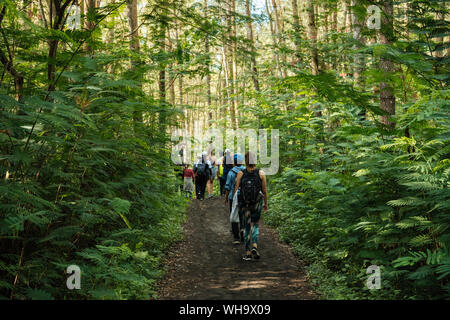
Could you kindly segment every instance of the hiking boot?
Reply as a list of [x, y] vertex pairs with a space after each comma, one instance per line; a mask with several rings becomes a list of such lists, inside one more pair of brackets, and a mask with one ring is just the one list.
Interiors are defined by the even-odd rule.
[[233, 242], [234, 245], [239, 245], [240, 244], [240, 240], [238, 239], [234, 239]]
[[260, 259], [260, 257], [259, 253], [255, 247], [254, 247], [251, 252], [252, 253], [252, 257], [257, 260], [258, 259]]
[[252, 255], [244, 255], [243, 258], [243, 260], [247, 261], [251, 261], [252, 259]]

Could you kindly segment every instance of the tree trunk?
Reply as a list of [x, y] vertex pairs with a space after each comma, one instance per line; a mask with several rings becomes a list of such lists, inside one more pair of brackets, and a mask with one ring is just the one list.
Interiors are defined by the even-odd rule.
[[[96, 6], [96, 1], [94, 0], [87, 0], [87, 5], [86, 12], [88, 17], [89, 14], [90, 18], [91, 19], [86, 19], [86, 26], [87, 30], [91, 31], [94, 30], [95, 24], [95, 22], [91, 20], [94, 15], [95, 10]], [[87, 44], [86, 47], [86, 52], [87, 50], [88, 54], [93, 55], [94, 53], [94, 49], [90, 46], [92, 45]], [[92, 32], [91, 34], [91, 38], [93, 36]]]
[[258, 74], [255, 55], [256, 55], [254, 44], [253, 29], [251, 17], [251, 0], [246, 0], [245, 2], [246, 14], [249, 19], [248, 21], [247, 28], [248, 26], [247, 33], [247, 38], [249, 41], [249, 47], [248, 51], [250, 52], [251, 72], [253, 82], [254, 86], [254, 88], [258, 93], [260, 90], [259, 82], [258, 78]]
[[319, 71], [319, 64], [317, 46], [317, 29], [315, 19], [314, 0], [307, 0], [307, 4], [308, 24], [308, 33], [311, 47], [310, 51], [311, 59], [311, 71], [313, 75], [318, 75]]
[[[205, 34], [205, 53], [207, 57], [206, 63], [207, 71], [206, 77], [207, 89], [207, 103], [206, 107], [207, 107], [208, 122], [208, 126], [211, 126], [212, 118], [213, 115], [211, 107], [211, 85], [210, 64], [210, 50], [209, 39], [209, 35]], [[208, 18], [208, 0], [204, 0], [204, 14], [205, 22]]]
[[140, 48], [139, 39], [138, 27], [138, 23], [137, 0], [129, 0], [127, 4], [128, 10], [128, 19], [130, 34], [130, 50], [134, 51], [135, 52], [139, 52]]
[[293, 15], [292, 13], [293, 21], [293, 27], [295, 32], [294, 34], [295, 54], [295, 60], [297, 61], [293, 61], [294, 65], [296, 63], [300, 63], [301, 61], [301, 43], [300, 39], [301, 28], [299, 16], [298, 5], [297, 0], [291, 0], [292, 9]]
[[269, 22], [272, 39], [273, 44], [274, 48], [274, 59], [276, 63], [276, 68], [278, 73], [277, 77], [281, 77], [282, 75], [279, 59], [278, 48], [277, 36], [274, 28], [273, 19], [271, 12], [270, 12], [268, 0], [265, 0], [265, 6], [267, 14], [269, 18]]
[[[63, 6], [61, 0], [49, 0], [50, 16], [50, 28], [54, 30], [62, 30], [62, 28], [65, 23], [65, 19], [66, 17], [65, 12], [70, 2], [66, 2]], [[59, 41], [60, 40], [54, 39], [48, 41], [49, 49], [48, 53], [49, 61], [47, 67], [47, 76], [49, 85], [48, 86], [48, 91], [54, 91], [56, 83], [56, 74], [55, 76], [56, 68], [55, 62], [56, 60]]]
[[[235, 98], [235, 94], [234, 63], [234, 55], [233, 51], [234, 43], [233, 35], [234, 31], [232, 19], [231, 14], [234, 13], [233, 6], [234, 0], [229, 1], [229, 12], [227, 15], [228, 27], [229, 31], [228, 36], [228, 57], [230, 58], [228, 63], [228, 69], [230, 93], [229, 97], [230, 101], [230, 105], [231, 127], [236, 130], [236, 110], [234, 102]], [[225, 60], [227, 55], [224, 55]]]
[[[276, 1], [277, 0], [272, 0], [273, 12], [273, 13], [275, 20], [275, 34], [278, 39], [279, 39], [278, 44], [279, 46], [284, 47], [285, 45], [284, 46], [283, 33], [284, 35], [283, 28], [284, 30], [281, 14], [278, 9], [278, 5]], [[287, 77], [286, 68], [285, 63], [286, 65], [286, 55], [282, 53], [281, 54], [281, 59], [284, 63], [284, 65], [280, 67], [281, 73], [283, 77]]]
[[233, 123], [233, 128], [236, 129], [238, 128], [238, 116], [239, 112], [238, 107], [238, 97], [237, 70], [237, 36], [236, 15], [235, 17], [236, 9], [236, 0], [232, 0], [232, 10], [233, 14], [232, 21], [232, 32], [233, 40], [232, 45], [233, 43], [232, 50], [232, 56], [233, 88], [233, 105], [235, 117]]
[[[357, 50], [360, 49], [363, 41], [362, 37], [361, 32], [363, 21], [355, 14], [355, 10], [352, 10], [351, 21], [352, 19], [352, 26], [353, 38], [358, 42], [353, 49]], [[356, 83], [358, 87], [362, 87], [362, 81], [361, 74], [364, 69], [364, 58], [362, 54], [356, 53], [354, 56], [354, 65], [353, 76]], [[360, 0], [351, 0], [352, 7], [355, 7], [359, 5]]]
[[350, 1], [352, 0], [345, 0], [344, 3], [344, 12], [345, 10], [344, 19], [344, 23], [343, 30], [345, 33], [349, 33], [351, 29], [351, 14]]
[[[129, 46], [131, 51], [134, 52], [135, 56], [139, 55], [140, 47], [139, 40], [138, 19], [137, 0], [129, 0], [127, 4], [128, 14], [128, 20], [130, 35], [130, 41]], [[133, 112], [133, 119], [135, 126], [135, 130], [137, 124], [143, 122], [142, 112], [135, 110]], [[134, 56], [131, 60], [131, 69], [134, 70], [139, 63]], [[138, 80], [142, 85], [140, 76]]]
[[[380, 108], [389, 114], [381, 116], [381, 122], [391, 128], [392, 128], [396, 125], [389, 120], [389, 116], [395, 114], [395, 99], [394, 90], [392, 86], [387, 82], [380, 82]], [[382, 19], [381, 23], [383, 27], [380, 33], [379, 38], [379, 42], [382, 44], [388, 45], [392, 43], [393, 39], [393, 0], [385, 0], [383, 7], [384, 14], [382, 15]], [[380, 61], [380, 68], [383, 72], [388, 73], [394, 72], [394, 63], [389, 59], [381, 56]]]

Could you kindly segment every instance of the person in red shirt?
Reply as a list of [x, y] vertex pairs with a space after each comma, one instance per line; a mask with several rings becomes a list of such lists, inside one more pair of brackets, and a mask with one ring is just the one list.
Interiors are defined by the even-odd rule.
[[194, 173], [189, 164], [188, 163], [185, 167], [184, 174], [184, 187], [183, 189], [189, 197], [189, 199], [192, 199], [192, 195], [194, 186], [193, 182], [194, 178]]

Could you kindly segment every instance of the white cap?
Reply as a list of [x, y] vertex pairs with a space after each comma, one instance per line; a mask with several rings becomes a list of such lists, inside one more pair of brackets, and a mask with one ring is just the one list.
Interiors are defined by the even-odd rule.
[[230, 153], [230, 151], [231, 150], [227, 149], [226, 148], [225, 153]]
[[202, 153], [203, 156], [206, 156], [207, 154], [206, 150], [205, 152], [204, 150]]

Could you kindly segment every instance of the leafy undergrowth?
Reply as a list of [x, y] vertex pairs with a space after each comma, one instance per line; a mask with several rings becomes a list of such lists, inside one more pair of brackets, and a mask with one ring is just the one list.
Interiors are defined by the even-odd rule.
[[[148, 299], [155, 294], [155, 283], [162, 276], [161, 258], [169, 245], [181, 236], [180, 226], [185, 213], [186, 201], [175, 190], [176, 178], [173, 171], [162, 122], [158, 128], [136, 121], [136, 112], [150, 118], [161, 106], [143, 93], [139, 83], [125, 79], [123, 74], [107, 74], [102, 71], [110, 58], [100, 56], [95, 58], [79, 58], [74, 61], [74, 69], [62, 75], [67, 79], [61, 90], [52, 92], [49, 99], [45, 99], [45, 92], [36, 91], [19, 103], [7, 95], [0, 95], [4, 103], [0, 115], [13, 133], [10, 137], [0, 134], [1, 157], [0, 172], [6, 172], [6, 179], [0, 179], [0, 293], [1, 298], [28, 299]], [[76, 264], [81, 270], [81, 290], [69, 290], [66, 285], [66, 267]]]
[[[432, 99], [426, 98], [411, 106], [408, 111], [397, 116], [398, 127], [408, 125], [413, 136], [405, 138], [400, 130], [387, 133], [339, 107], [332, 109], [341, 120], [340, 127], [332, 130], [324, 139], [320, 138], [320, 129], [314, 127], [299, 114], [296, 122], [298, 139], [305, 139], [307, 143], [302, 155], [284, 167], [282, 173], [271, 180], [270, 209], [265, 217], [269, 224], [277, 228], [282, 239], [291, 244], [300, 257], [309, 264], [308, 272], [312, 282], [325, 299], [448, 299], [450, 295], [450, 234], [449, 147], [449, 120], [445, 110], [447, 92], [437, 92]], [[366, 269], [372, 265], [380, 266], [381, 288], [369, 290], [366, 284], [369, 276]]]

